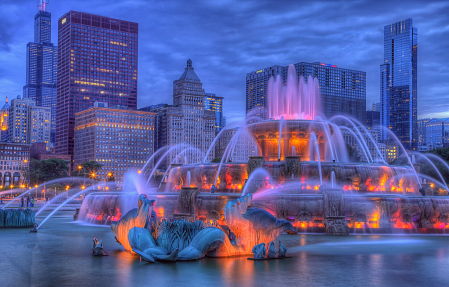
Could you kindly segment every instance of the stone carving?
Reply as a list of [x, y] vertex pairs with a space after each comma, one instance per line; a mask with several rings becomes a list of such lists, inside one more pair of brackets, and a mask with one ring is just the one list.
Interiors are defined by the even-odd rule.
[[269, 244], [267, 256], [267, 258], [275, 258], [276, 255], [276, 251], [274, 241], [271, 241]]
[[324, 210], [325, 218], [324, 222], [326, 234], [331, 235], [349, 235], [349, 228], [346, 221], [343, 211], [344, 206], [344, 202], [343, 191], [338, 189], [323, 189]]
[[326, 218], [325, 221], [325, 230], [326, 234], [331, 235], [349, 235], [349, 228], [346, 222], [346, 218]]
[[179, 194], [178, 203], [179, 213], [185, 214], [189, 214], [194, 215], [194, 204], [196, 196], [199, 192], [197, 188], [182, 188]]
[[326, 190], [323, 190], [324, 203], [325, 215], [326, 217], [331, 216], [342, 216], [343, 214], [343, 208], [344, 204], [343, 191], [338, 189], [330, 189]]
[[283, 245], [281, 241], [279, 239], [279, 247], [278, 256], [279, 258], [283, 258], [286, 257], [287, 248]]
[[107, 251], [106, 253], [103, 249], [102, 240], [98, 241], [96, 237], [94, 237], [92, 249], [92, 255], [97, 256], [108, 256]]
[[367, 222], [367, 218], [365, 214], [363, 213], [358, 213], [354, 215], [353, 220], [355, 222]]
[[265, 243], [261, 243], [254, 246], [251, 252], [253, 253], [253, 258], [258, 259], [265, 258], [266, 254], [266, 250]]
[[407, 223], [413, 223], [414, 219], [413, 221], [413, 216], [407, 213], [403, 213], [405, 214], [402, 214], [402, 222]]
[[299, 156], [286, 156], [285, 159], [285, 176], [286, 180], [291, 178], [291, 175], [294, 175], [294, 179], [299, 180], [301, 179], [302, 172], [301, 167], [301, 160]]
[[35, 223], [33, 227], [29, 232], [30, 233], [37, 233], [38, 226], [39, 225]]
[[302, 222], [310, 222], [312, 221], [312, 217], [310, 213], [305, 211], [303, 211], [298, 214], [298, 216], [297, 221]]
[[442, 214], [438, 217], [438, 221], [445, 224], [449, 224], [449, 215], [447, 214]]
[[247, 166], [247, 170], [248, 178], [254, 170], [258, 168], [262, 167], [265, 162], [264, 157], [261, 157], [257, 156], [255, 157], [249, 157], [248, 163]]

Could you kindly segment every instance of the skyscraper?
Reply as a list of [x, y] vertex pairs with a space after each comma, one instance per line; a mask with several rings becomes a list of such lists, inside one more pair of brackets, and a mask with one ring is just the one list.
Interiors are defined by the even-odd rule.
[[[402, 21], [391, 24], [384, 27], [384, 63], [380, 66], [381, 84], [380, 90], [381, 102], [381, 124], [395, 133], [406, 149], [411, 150], [416, 150], [418, 145], [417, 106], [417, 37], [418, 29], [412, 26], [412, 19], [407, 19]], [[390, 140], [390, 134], [382, 129], [381, 140]]]
[[74, 139], [75, 113], [85, 110], [93, 106], [94, 102], [105, 102], [112, 106], [125, 106], [129, 109], [136, 110], [137, 106], [138, 24], [133, 22], [126, 21], [74, 11], [70, 11], [58, 19], [58, 81], [57, 88], [58, 92], [56, 120], [56, 143], [55, 147], [56, 153], [69, 154], [73, 155]]
[[[297, 77], [303, 76], [307, 82], [308, 75], [318, 79], [321, 93], [321, 106], [322, 113], [325, 117], [330, 118], [336, 115], [346, 115], [354, 118], [358, 120], [362, 123], [366, 123], [366, 72], [340, 68], [335, 65], [320, 63], [321, 62], [309, 63], [301, 62], [294, 65], [296, 69]], [[288, 66], [281, 66], [275, 65], [246, 74], [246, 110], [247, 116], [256, 116], [264, 119], [268, 119], [267, 108], [267, 100], [268, 80], [273, 76], [281, 75], [285, 83], [287, 79]]]
[[[202, 162], [206, 153], [214, 140], [215, 134], [215, 124], [216, 120], [214, 112], [205, 108], [205, 99], [206, 95], [202, 87], [202, 83], [196, 74], [192, 65], [192, 61], [189, 59], [184, 72], [179, 79], [173, 82], [173, 106], [159, 107], [152, 110], [156, 115], [155, 151], [164, 146], [173, 146], [177, 145], [167, 157], [163, 165], [166, 167], [172, 163], [183, 163], [186, 161], [190, 163]], [[212, 148], [207, 158], [208, 162], [214, 158], [215, 150]]]
[[215, 128], [216, 132], [219, 132], [221, 129], [225, 127], [225, 118], [223, 115], [222, 109], [223, 103], [223, 97], [216, 96], [215, 94], [209, 93], [205, 93], [205, 102], [204, 102], [206, 110], [214, 112], [216, 117]]
[[51, 41], [51, 14], [46, 9], [46, 2], [41, 0], [42, 4], [38, 6], [38, 12], [35, 16], [34, 23], [34, 42], [27, 43], [26, 60], [26, 84], [23, 88], [23, 97], [31, 99], [35, 101], [37, 106], [49, 107], [51, 110], [51, 131], [50, 142], [55, 143], [56, 118], [57, 76], [57, 47]]

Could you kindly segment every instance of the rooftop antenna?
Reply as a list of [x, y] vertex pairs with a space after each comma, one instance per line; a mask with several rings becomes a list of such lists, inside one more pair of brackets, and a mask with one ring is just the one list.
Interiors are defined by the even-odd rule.
[[46, 5], [49, 4], [49, 0], [38, 0], [38, 11], [44, 11], [45, 13], [46, 9]]

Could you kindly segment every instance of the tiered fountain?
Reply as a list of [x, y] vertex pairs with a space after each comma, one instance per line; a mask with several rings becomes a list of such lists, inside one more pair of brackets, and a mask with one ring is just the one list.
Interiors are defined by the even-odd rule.
[[[446, 186], [435, 181], [424, 184], [417, 165], [393, 166], [383, 163], [376, 163], [367, 145], [377, 145], [373, 142], [366, 143], [362, 134], [368, 133], [351, 120], [340, 116], [349, 126], [351, 132], [357, 139], [364, 162], [358, 163], [349, 162], [341, 130], [349, 127], [339, 127], [336, 122], [325, 121], [320, 115], [320, 100], [317, 80], [311, 77], [297, 81], [295, 68], [290, 64], [286, 86], [280, 77], [269, 80], [268, 103], [268, 120], [243, 125], [232, 140], [221, 163], [172, 164], [163, 185], [144, 191], [150, 199], [155, 199], [154, 209], [159, 218], [188, 218], [224, 224], [224, 208], [226, 204], [249, 193], [253, 194], [251, 205], [266, 210], [276, 217], [290, 221], [298, 232], [324, 232], [328, 234], [341, 235], [352, 233], [440, 233], [449, 227], [449, 199], [441, 194], [447, 194]], [[84, 201], [80, 218], [104, 224], [104, 217], [114, 221], [129, 210], [129, 201], [136, 205], [138, 193], [131, 194], [132, 190], [127, 193], [113, 193], [91, 194]], [[245, 144], [254, 152], [243, 162], [229, 161], [238, 151], [236, 145], [241, 134], [250, 135], [252, 140]]]

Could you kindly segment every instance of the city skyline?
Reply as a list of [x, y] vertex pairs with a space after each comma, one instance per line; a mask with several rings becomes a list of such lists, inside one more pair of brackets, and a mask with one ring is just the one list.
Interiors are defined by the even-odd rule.
[[[198, 75], [204, 83], [205, 89], [216, 93], [225, 98], [223, 112], [230, 122], [234, 119], [242, 119], [245, 114], [245, 74], [262, 67], [292, 63], [318, 61], [367, 72], [367, 107], [380, 100], [379, 89], [380, 77], [377, 63], [381, 63], [383, 58], [383, 26], [411, 17], [420, 32], [420, 43], [418, 69], [418, 118], [429, 117], [447, 117], [449, 104], [441, 101], [448, 94], [449, 84], [444, 79], [449, 77], [449, 70], [444, 64], [447, 56], [443, 52], [449, 33], [449, 20], [444, 17], [449, 8], [448, 2], [434, 2], [426, 3], [412, 2], [396, 13], [401, 3], [389, 3], [390, 9], [384, 10], [385, 3], [358, 3], [348, 2], [344, 5], [330, 2], [317, 2], [306, 4], [279, 5], [266, 3], [251, 3], [197, 2], [192, 5], [181, 3], [156, 3], [144, 1], [118, 2], [111, 4], [98, 1], [77, 1], [51, 2], [47, 9], [52, 13], [53, 21], [52, 38], [58, 37], [54, 21], [71, 9], [95, 14], [93, 7], [102, 7], [101, 15], [136, 22], [140, 25], [139, 61], [138, 108], [161, 102], [169, 102], [172, 95], [172, 80], [178, 77], [177, 73], [184, 65], [186, 59], [191, 58], [199, 71], [209, 71]], [[25, 81], [25, 46], [33, 36], [33, 18], [36, 13], [36, 1], [24, 1], [18, 3], [2, 3], [3, 30], [2, 35], [3, 43], [0, 47], [3, 65], [0, 69], [0, 102], [6, 97], [12, 98], [20, 94]], [[207, 28], [203, 23], [210, 20], [217, 24]], [[205, 36], [209, 41], [200, 41]], [[173, 18], [166, 18], [168, 12]], [[16, 19], [32, 19], [20, 21]]]

